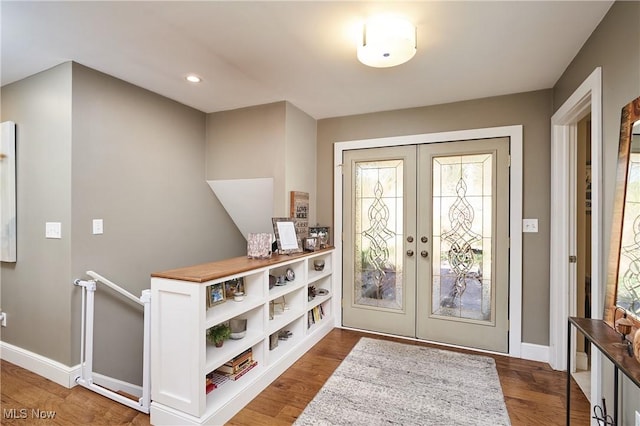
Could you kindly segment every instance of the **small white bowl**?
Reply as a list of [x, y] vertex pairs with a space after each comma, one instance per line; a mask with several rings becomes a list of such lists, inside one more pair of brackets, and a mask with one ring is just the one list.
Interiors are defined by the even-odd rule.
[[234, 293], [234, 301], [239, 301], [237, 302], [244, 300], [244, 293], [242, 292], [238, 292]]
[[246, 334], [246, 330], [244, 331], [235, 333], [231, 333], [230, 335], [230, 339], [236, 340], [244, 338]]

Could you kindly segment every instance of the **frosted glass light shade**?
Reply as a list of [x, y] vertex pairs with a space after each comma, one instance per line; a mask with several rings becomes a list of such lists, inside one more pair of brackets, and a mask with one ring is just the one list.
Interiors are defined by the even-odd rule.
[[416, 28], [409, 22], [401, 18], [389, 17], [379, 17], [371, 20], [366, 23], [363, 28], [363, 36], [358, 45], [357, 54], [359, 61], [368, 66], [381, 68], [399, 65], [408, 61], [416, 54]]

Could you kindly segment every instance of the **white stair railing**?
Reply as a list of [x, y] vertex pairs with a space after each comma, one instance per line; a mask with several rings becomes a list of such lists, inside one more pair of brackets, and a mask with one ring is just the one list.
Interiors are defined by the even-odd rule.
[[[150, 312], [151, 294], [149, 289], [143, 290], [141, 296], [137, 297], [111, 281], [92, 271], [85, 272], [93, 280], [84, 280], [78, 279], [74, 280], [74, 285], [82, 287], [82, 311], [81, 334], [81, 374], [75, 381], [80, 385], [127, 406], [148, 414], [150, 405]], [[143, 363], [143, 373], [142, 394], [137, 402], [118, 393], [94, 383], [93, 370], [94, 300], [97, 281], [101, 283], [138, 304], [142, 305], [144, 309]]]

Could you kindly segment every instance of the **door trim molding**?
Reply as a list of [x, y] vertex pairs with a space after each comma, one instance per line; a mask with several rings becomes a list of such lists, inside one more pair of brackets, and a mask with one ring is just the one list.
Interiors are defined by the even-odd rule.
[[[402, 136], [335, 142], [334, 147], [334, 243], [336, 250], [336, 260], [341, 263], [343, 254], [342, 245], [342, 239], [343, 225], [342, 221], [343, 209], [342, 199], [343, 193], [342, 164], [343, 152], [347, 150], [443, 142], [504, 137], [510, 137], [510, 154], [511, 158], [510, 179], [510, 240], [509, 301], [509, 319], [510, 323], [509, 342], [509, 356], [521, 358], [522, 350], [522, 247], [523, 183], [523, 125], [518, 125], [508, 126]], [[341, 298], [334, 297], [335, 326], [342, 327], [342, 319]], [[342, 268], [335, 268], [334, 274], [338, 283], [342, 283]], [[334, 288], [334, 292], [342, 290]]]
[[[575, 149], [577, 137], [577, 123], [587, 112], [591, 110], [591, 121], [592, 227], [591, 313], [593, 318], [601, 319], [603, 312], [602, 292], [604, 279], [603, 260], [602, 183], [603, 157], [602, 128], [602, 69], [598, 66], [564, 103], [551, 118], [551, 215], [550, 230], [553, 240], [550, 249], [550, 306], [549, 363], [555, 370], [566, 370], [567, 332], [567, 317], [576, 313], [570, 307], [571, 297], [575, 297], [575, 284], [569, 285], [569, 269], [570, 241], [566, 237], [571, 221], [569, 214], [569, 186], [573, 183], [567, 167], [570, 160], [571, 149]], [[591, 401], [600, 401], [600, 396], [601, 359], [595, 355], [592, 359], [591, 394]]]

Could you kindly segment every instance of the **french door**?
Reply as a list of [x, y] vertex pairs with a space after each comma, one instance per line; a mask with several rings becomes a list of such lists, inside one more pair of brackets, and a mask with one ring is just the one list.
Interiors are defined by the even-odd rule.
[[508, 352], [508, 257], [509, 202], [508, 138], [487, 139], [344, 151], [343, 325], [350, 327], [500, 352]]

